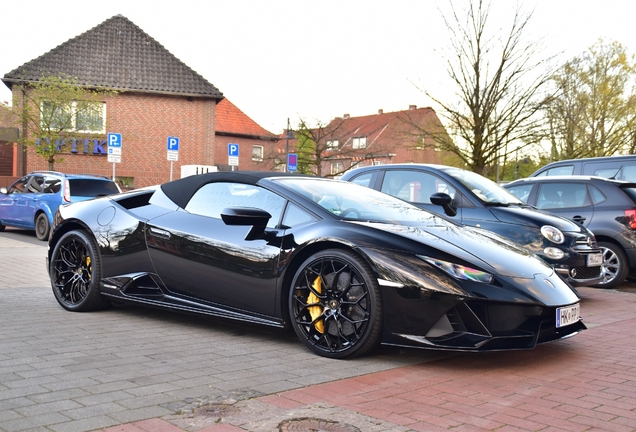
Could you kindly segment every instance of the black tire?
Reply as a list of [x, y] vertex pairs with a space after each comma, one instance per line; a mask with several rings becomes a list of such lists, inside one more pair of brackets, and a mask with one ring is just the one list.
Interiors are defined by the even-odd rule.
[[289, 309], [292, 326], [300, 340], [312, 351], [322, 356], [335, 359], [364, 355], [379, 345], [382, 329], [382, 301], [378, 283], [369, 265], [353, 252], [337, 249], [327, 249], [314, 254], [304, 262], [294, 276], [289, 296]]
[[95, 240], [82, 230], [75, 230], [67, 233], [62, 236], [54, 247], [51, 257], [49, 271], [53, 292], [58, 303], [67, 310], [79, 312], [92, 311], [102, 309], [109, 305], [109, 300], [101, 295], [99, 286], [101, 277], [101, 263]]
[[601, 272], [603, 276], [603, 281], [595, 286], [598, 288], [610, 289], [615, 287], [624, 282], [629, 272], [629, 267], [626, 255], [621, 247], [609, 242], [598, 242], [598, 245], [603, 254], [603, 262]]
[[48, 241], [49, 237], [50, 229], [50, 224], [48, 218], [45, 213], [40, 212], [37, 216], [35, 220], [35, 233], [37, 238], [42, 241]]
[[5, 230], [5, 226], [1, 223], [0, 224], [0, 232], [3, 232]]

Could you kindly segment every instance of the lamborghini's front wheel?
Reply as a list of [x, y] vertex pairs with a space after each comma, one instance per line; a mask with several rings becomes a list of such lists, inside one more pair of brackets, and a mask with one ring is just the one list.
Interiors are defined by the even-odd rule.
[[353, 252], [337, 249], [328, 249], [314, 254], [301, 265], [294, 278], [289, 297], [289, 308], [292, 325], [297, 335], [310, 350], [322, 356], [332, 358], [342, 358], [362, 355], [373, 349], [380, 341], [382, 326], [382, 304], [379, 286], [369, 265]]
[[74, 230], [63, 235], [55, 245], [51, 257], [49, 271], [53, 292], [60, 305], [68, 310], [81, 312], [102, 309], [108, 305], [109, 301], [100, 294], [99, 284], [101, 277], [101, 264], [96, 243], [85, 230]]

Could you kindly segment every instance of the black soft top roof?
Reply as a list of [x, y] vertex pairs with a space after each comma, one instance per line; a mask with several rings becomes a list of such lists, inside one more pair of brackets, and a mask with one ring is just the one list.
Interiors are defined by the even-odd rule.
[[206, 184], [216, 182], [236, 182], [254, 185], [264, 178], [292, 176], [300, 177], [308, 177], [301, 175], [288, 173], [261, 171], [232, 171], [228, 172], [214, 172], [190, 176], [160, 185], [162, 190], [166, 196], [180, 207], [184, 208], [192, 197], [200, 188]]

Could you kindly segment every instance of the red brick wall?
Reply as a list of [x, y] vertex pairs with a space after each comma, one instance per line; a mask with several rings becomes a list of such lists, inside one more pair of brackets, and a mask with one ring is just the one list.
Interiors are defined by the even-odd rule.
[[[276, 144], [271, 141], [260, 140], [256, 139], [232, 137], [230, 136], [219, 135], [215, 137], [216, 143], [216, 165], [228, 165], [228, 143], [239, 144], [239, 161], [238, 170], [249, 170], [268, 171], [272, 170], [274, 163], [272, 159], [272, 153]], [[264, 156], [262, 161], [258, 161], [252, 160], [252, 150], [254, 145], [259, 146], [263, 146], [263, 150]]]
[[[107, 100], [106, 115], [107, 122], [106, 131], [122, 133], [122, 162], [116, 165], [116, 176], [134, 177], [134, 186], [137, 188], [170, 181], [170, 163], [167, 159], [167, 137], [172, 136], [180, 138], [179, 151], [179, 160], [173, 163], [173, 179], [180, 178], [181, 164], [215, 165], [215, 100], [174, 96], [123, 93]], [[76, 155], [67, 151], [59, 156], [55, 164], [55, 170], [70, 173], [91, 173], [112, 177], [113, 164], [107, 162], [107, 155], [83, 154], [83, 143], [77, 147], [79, 151]], [[27, 171], [48, 169], [48, 163], [30, 147], [27, 157]]]

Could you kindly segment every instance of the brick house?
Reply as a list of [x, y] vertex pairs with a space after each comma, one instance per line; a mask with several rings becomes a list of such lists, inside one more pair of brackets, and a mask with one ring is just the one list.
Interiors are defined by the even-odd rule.
[[217, 103], [216, 112], [216, 121], [215, 142], [216, 166], [221, 170], [231, 170], [228, 161], [228, 145], [231, 143], [239, 145], [239, 157], [237, 169], [242, 170], [257, 170], [264, 171], [272, 169], [273, 163], [266, 157], [274, 147], [279, 138], [260, 126], [227, 99], [223, 99]]
[[[311, 132], [319, 142], [317, 147], [324, 149], [321, 159], [321, 176], [336, 177], [353, 168], [372, 164], [411, 163], [443, 163], [447, 154], [436, 149], [435, 141], [441, 137], [448, 138], [446, 131], [434, 110], [430, 107], [420, 108], [412, 105], [406, 110], [386, 113], [381, 110], [376, 114], [351, 118], [348, 114], [334, 119], [318, 133], [314, 130]], [[281, 136], [277, 148], [279, 154], [284, 154], [284, 136]], [[291, 151], [297, 151], [298, 141], [294, 140], [290, 142]]]
[[[121, 163], [115, 165], [117, 181], [128, 188], [145, 186], [169, 181], [171, 165], [167, 158], [167, 137], [178, 137], [180, 141], [178, 158], [173, 167], [177, 174], [182, 166], [193, 165], [216, 166], [217, 162], [227, 163], [227, 148], [220, 148], [228, 142], [239, 141], [249, 156], [242, 157], [240, 162], [249, 162], [251, 167], [259, 165], [251, 162], [252, 141], [262, 144], [272, 142], [273, 135], [260, 127], [228, 101], [221, 103], [222, 115], [217, 117], [217, 105], [224, 100], [223, 94], [213, 85], [182, 62], [127, 18], [117, 15], [3, 76], [2, 81], [13, 91], [14, 109], [18, 109], [21, 91], [29, 91], [29, 85], [46, 76], [66, 76], [76, 78], [79, 84], [88, 88], [100, 86], [118, 91], [117, 95], [104, 97], [100, 130], [91, 130], [91, 139], [83, 131], [74, 132], [60, 144], [62, 149], [61, 161], [56, 161], [54, 169], [70, 173], [92, 173], [111, 177], [114, 165], [108, 162], [106, 136], [108, 132], [120, 133], [122, 137]], [[18, 153], [16, 172], [20, 175], [35, 170], [49, 169], [47, 162], [30, 147]], [[217, 134], [216, 122], [222, 124]]]

